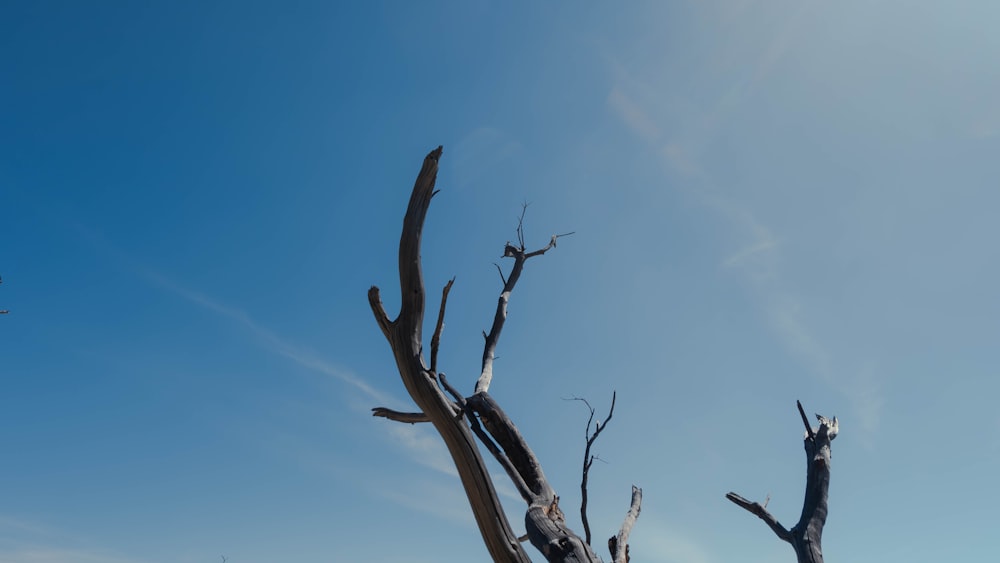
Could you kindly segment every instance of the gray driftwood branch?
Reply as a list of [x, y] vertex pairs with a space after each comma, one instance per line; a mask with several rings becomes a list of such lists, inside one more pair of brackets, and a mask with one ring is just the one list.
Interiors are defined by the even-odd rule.
[[779, 538], [791, 544], [796, 554], [798, 563], [823, 563], [822, 546], [822, 533], [828, 510], [828, 494], [831, 466], [831, 441], [837, 436], [839, 429], [837, 417], [830, 419], [817, 414], [816, 417], [820, 423], [819, 428], [815, 430], [810, 425], [800, 402], [797, 401], [798, 410], [806, 429], [804, 443], [807, 459], [807, 480], [803, 506], [799, 521], [790, 529], [784, 528], [772, 514], [758, 502], [752, 502], [733, 492], [727, 493], [726, 498], [762, 519]]

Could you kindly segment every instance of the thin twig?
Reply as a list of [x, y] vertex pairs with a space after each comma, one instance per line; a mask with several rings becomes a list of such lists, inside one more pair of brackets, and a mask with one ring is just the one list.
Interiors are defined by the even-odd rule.
[[[502, 281], [503, 285], [506, 286], [507, 282], [501, 267], [498, 263], [494, 263], [494, 265], [497, 269]], [[485, 336], [485, 331], [484, 334]]]
[[455, 280], [454, 276], [444, 287], [442, 291], [442, 297], [436, 327], [431, 342], [431, 350], [430, 371], [435, 374], [437, 370], [437, 355], [439, 347], [440, 339], [444, 324], [444, 318], [448, 295]]
[[529, 203], [525, 201], [522, 205], [522, 210], [518, 220], [518, 225], [516, 231], [520, 250], [523, 252], [526, 248], [525, 244], [525, 240], [523, 226], [523, 220], [527, 209], [529, 205]]

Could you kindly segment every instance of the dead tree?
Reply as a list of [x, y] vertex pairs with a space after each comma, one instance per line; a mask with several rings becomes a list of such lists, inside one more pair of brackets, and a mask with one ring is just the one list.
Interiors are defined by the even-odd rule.
[[[372, 409], [374, 415], [405, 423], [430, 422], [442, 437], [454, 462], [487, 550], [496, 562], [526, 562], [530, 560], [507, 519], [480, 451], [476, 444], [477, 437], [504, 469], [527, 506], [524, 520], [528, 539], [550, 562], [600, 561], [591, 546], [567, 527], [557, 494], [546, 478], [539, 461], [513, 422], [489, 394], [496, 348], [506, 317], [509, 299], [528, 259], [541, 255], [555, 247], [560, 234], [552, 236], [547, 246], [533, 251], [526, 250], [521, 224], [518, 229], [518, 242], [505, 244], [503, 256], [515, 262], [505, 278], [501, 272], [503, 284], [491, 330], [486, 335], [481, 369], [472, 396], [464, 396], [450, 385], [444, 373], [438, 370], [437, 356], [448, 294], [454, 279], [444, 287], [435, 331], [431, 340], [429, 367], [424, 358], [422, 327], [425, 309], [425, 293], [420, 256], [421, 232], [434, 190], [441, 150], [439, 146], [426, 157], [413, 189], [403, 223], [398, 262], [401, 294], [401, 309], [396, 319], [390, 320], [382, 304], [379, 289], [373, 286], [368, 293], [369, 302], [377, 322], [391, 346], [403, 384], [421, 412], [405, 413], [383, 408]], [[612, 552], [615, 561], [626, 561], [628, 532], [638, 515], [642, 492], [634, 487], [632, 505]]]
[[797, 401], [798, 410], [806, 429], [804, 443], [807, 459], [807, 480], [803, 506], [799, 521], [793, 528], [787, 529], [772, 515], [766, 509], [767, 500], [763, 505], [758, 502], [751, 502], [736, 493], [730, 492], [725, 496], [731, 501], [757, 516], [765, 522], [779, 538], [791, 544], [796, 554], [798, 563], [823, 563], [821, 542], [823, 528], [827, 517], [831, 462], [831, 442], [838, 434], [838, 422], [836, 417], [829, 419], [817, 414], [820, 425], [814, 432], [799, 401]]

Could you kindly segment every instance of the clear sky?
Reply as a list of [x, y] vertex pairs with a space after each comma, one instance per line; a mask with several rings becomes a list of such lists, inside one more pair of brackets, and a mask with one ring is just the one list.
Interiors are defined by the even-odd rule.
[[[724, 499], [728, 490], [761, 501], [788, 527], [798, 520], [806, 471], [795, 399], [810, 411], [840, 417], [824, 546], [828, 562], [985, 561], [995, 557], [1000, 445], [998, 342], [1000, 335], [1000, 33], [1000, 4], [993, 1], [790, 0], [703, 2], [428, 2], [6, 2], [0, 10], [0, 307], [0, 450], [0, 563], [254, 563], [364, 561], [460, 562], [488, 560], [449, 460], [432, 429], [372, 418], [370, 407], [412, 408], [364, 295], [371, 284], [381, 285], [391, 315], [398, 307], [395, 255], [403, 211], [424, 154], [440, 144], [445, 150], [424, 240], [425, 274], [435, 311], [439, 287], [456, 275], [439, 362], [453, 383], [471, 393], [500, 284], [495, 266], [525, 201], [528, 246], [543, 246], [551, 234], [573, 231], [553, 252], [529, 262], [511, 303], [491, 390], [535, 448], [575, 529], [586, 409], [565, 397], [587, 397], [603, 415], [615, 390], [619, 409], [598, 443], [591, 479], [591, 520], [599, 550], [620, 525], [633, 483], [645, 489], [643, 512], [631, 535], [634, 560], [666, 563], [791, 562], [795, 555], [763, 523]], [[523, 509], [501, 472], [498, 479], [516, 529], [523, 530]]]

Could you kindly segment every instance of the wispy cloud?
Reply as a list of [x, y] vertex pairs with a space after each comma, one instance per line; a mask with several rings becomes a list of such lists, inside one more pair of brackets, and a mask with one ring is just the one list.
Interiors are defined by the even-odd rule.
[[[389, 433], [395, 442], [405, 450], [411, 458], [419, 464], [443, 474], [457, 478], [458, 474], [453, 461], [442, 440], [429, 424], [410, 425], [393, 423], [389, 428]], [[497, 472], [490, 471], [498, 495], [516, 503], [523, 502], [521, 497], [510, 482], [508, 476], [501, 471]]]
[[460, 487], [456, 487], [453, 483], [442, 483], [424, 480], [418, 483], [412, 483], [411, 487], [405, 491], [394, 488], [387, 488], [383, 482], [377, 489], [377, 494], [397, 504], [417, 512], [430, 515], [469, 528], [475, 528], [475, 521], [468, 502]]
[[713, 563], [713, 559], [709, 556], [710, 551], [690, 538], [676, 532], [671, 532], [671, 524], [663, 522], [652, 523], [647, 521], [646, 526], [659, 532], [654, 534], [639, 534], [632, 539], [633, 551], [644, 554], [644, 559], [666, 563]]
[[47, 525], [7, 515], [0, 515], [0, 563], [148, 563], [148, 561], [130, 557], [97, 547], [87, 546], [90, 542]]
[[877, 428], [883, 403], [877, 371], [869, 364], [851, 367], [854, 362], [836, 354], [816, 335], [813, 322], [809, 320], [806, 307], [795, 288], [790, 288], [780, 269], [780, 245], [769, 229], [757, 221], [747, 209], [739, 209], [726, 213], [740, 225], [746, 241], [742, 248], [722, 261], [722, 266], [740, 272], [751, 285], [767, 321], [783, 346], [815, 377], [848, 400], [863, 440], [870, 445]]
[[767, 239], [753, 242], [722, 261], [723, 267], [730, 268], [738, 266], [747, 262], [753, 258], [759, 256], [763, 253], [769, 252], [775, 250], [777, 246], [777, 242], [773, 239]]
[[377, 390], [360, 378], [334, 365], [314, 352], [295, 344], [256, 322], [245, 311], [229, 306], [200, 292], [182, 286], [160, 274], [146, 270], [142, 274], [155, 285], [219, 315], [236, 322], [258, 339], [268, 350], [285, 357], [310, 370], [333, 377], [351, 386], [362, 393], [374, 403], [382, 405], [398, 405], [398, 401]]
[[450, 456], [441, 438], [428, 425], [418, 425], [392, 423], [389, 427], [389, 433], [395, 442], [404, 448], [415, 462], [445, 474], [457, 477], [458, 473]]
[[767, 321], [782, 344], [813, 375], [847, 398], [867, 442], [875, 432], [883, 403], [877, 372], [869, 366], [845, 371], [844, 358], [837, 358], [817, 336], [797, 291], [789, 285], [781, 270], [781, 239], [757, 217], [750, 207], [725, 194], [715, 185], [710, 172], [699, 163], [699, 155], [727, 115], [765, 78], [782, 55], [790, 48], [794, 24], [803, 14], [802, 8], [787, 16], [780, 28], [780, 32], [755, 59], [750, 82], [734, 85], [704, 111], [688, 116], [689, 126], [683, 128], [687, 133], [659, 145], [659, 127], [649, 116], [654, 114], [624, 92], [622, 83], [637, 91], [649, 90], [648, 85], [616, 68], [619, 84], [614, 86], [608, 99], [608, 105], [630, 130], [656, 148], [666, 170], [686, 180], [674, 184], [690, 193], [694, 198], [726, 219], [739, 240], [736, 250], [720, 260], [720, 267], [744, 277], [753, 289]]
[[642, 107], [619, 86], [614, 86], [607, 98], [607, 104], [621, 119], [632, 132], [642, 139], [648, 142], [656, 141], [660, 135], [660, 130], [653, 119], [644, 111]]
[[473, 130], [466, 135], [451, 149], [452, 155], [449, 161], [454, 180], [454, 186], [461, 188], [474, 186], [484, 178], [489, 176], [508, 160], [518, 155], [523, 148], [519, 142], [498, 128], [482, 126]]
[[[388, 488], [383, 480], [370, 487], [375, 493], [392, 502], [411, 510], [451, 522], [473, 527], [475, 522], [468, 499], [455, 474], [455, 479], [444, 480], [429, 478], [422, 478], [415, 481], [406, 481], [410, 484], [404, 491], [397, 486]], [[493, 475], [493, 482], [502, 500], [511, 502], [504, 502], [508, 519], [516, 530], [523, 517], [518, 517], [518, 510], [522, 515], [526, 508], [520, 496], [507, 483], [506, 476]]]
[[692, 155], [688, 153], [687, 149], [678, 142], [670, 142], [663, 146], [661, 150], [663, 156], [669, 169], [680, 173], [685, 176], [693, 177], [698, 175], [700, 170]]
[[[334, 377], [350, 385], [377, 404], [401, 409], [400, 402], [378, 391], [359, 378], [333, 365], [313, 352], [295, 344], [256, 322], [243, 310], [226, 305], [202, 293], [182, 286], [160, 274], [146, 270], [143, 275], [156, 285], [197, 305], [239, 324], [272, 351], [314, 371]], [[459, 477], [453, 461], [443, 442], [430, 425], [414, 425], [389, 422], [385, 427], [393, 443], [402, 449], [408, 457], [419, 464], [451, 477]], [[454, 520], [458, 511], [452, 507], [444, 507], [436, 500], [440, 495], [420, 499], [412, 494], [393, 494], [384, 495], [392, 500], [409, 507]], [[501, 487], [497, 489], [501, 495], [517, 501], [521, 500], [512, 487]], [[507, 475], [496, 475], [494, 483], [504, 483]], [[467, 509], [462, 518], [468, 518]]]

